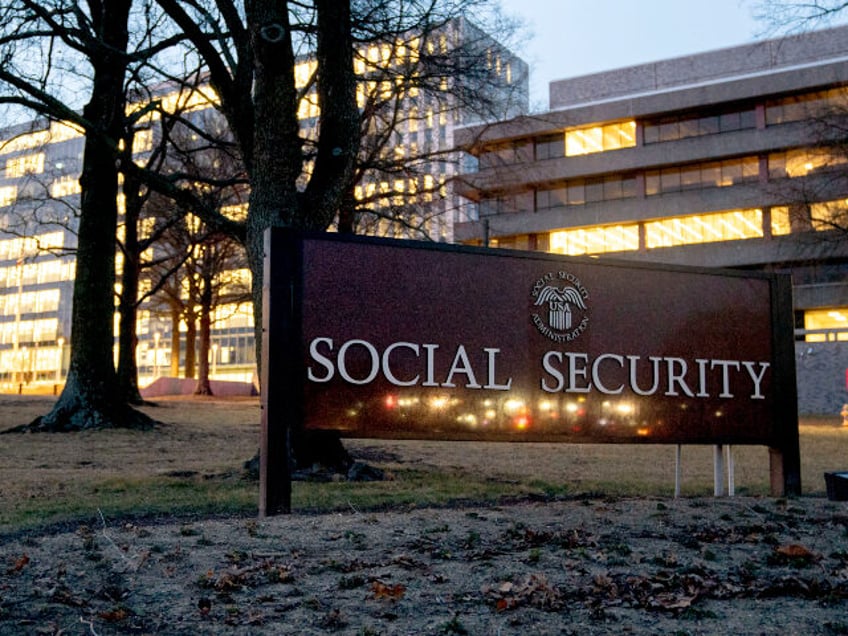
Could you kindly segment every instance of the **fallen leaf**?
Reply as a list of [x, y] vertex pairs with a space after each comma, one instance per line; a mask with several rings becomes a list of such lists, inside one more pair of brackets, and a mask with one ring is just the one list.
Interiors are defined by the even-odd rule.
[[23, 553], [19, 558], [15, 560], [13, 567], [7, 570], [7, 574], [19, 572], [29, 563], [30, 559], [26, 553]]
[[110, 611], [98, 613], [98, 616], [104, 621], [113, 623], [122, 621], [126, 619], [129, 615], [126, 609], [122, 608], [118, 608]]
[[386, 584], [378, 580], [374, 580], [371, 587], [374, 600], [384, 599], [389, 600], [398, 600], [404, 596], [406, 589], [404, 585], [400, 584], [390, 585]]
[[801, 559], [810, 559], [815, 558], [815, 554], [802, 545], [798, 544], [788, 544], [777, 547], [775, 550], [779, 554], [786, 557]]
[[684, 609], [690, 607], [697, 597], [697, 595], [686, 596], [682, 596], [671, 593], [663, 593], [655, 596], [652, 603], [654, 606], [669, 610], [674, 609]]

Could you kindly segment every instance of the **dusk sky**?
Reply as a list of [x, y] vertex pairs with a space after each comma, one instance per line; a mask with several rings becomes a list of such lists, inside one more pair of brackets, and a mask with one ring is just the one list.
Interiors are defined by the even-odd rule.
[[[520, 53], [531, 66], [531, 104], [547, 108], [548, 84], [551, 80], [567, 78], [610, 69], [748, 43], [763, 38], [768, 25], [755, 19], [753, 13], [758, 0], [502, 0], [503, 7], [509, 14], [524, 19], [527, 27], [527, 40]], [[848, 21], [848, 11], [837, 23]]]

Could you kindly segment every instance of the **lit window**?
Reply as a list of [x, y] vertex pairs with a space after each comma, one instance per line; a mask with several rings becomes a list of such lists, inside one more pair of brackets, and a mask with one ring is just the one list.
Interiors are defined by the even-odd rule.
[[238, 221], [242, 221], [246, 219], [248, 211], [248, 203], [241, 203], [237, 204], [222, 206], [221, 210], [221, 214], [232, 220]]
[[34, 153], [18, 156], [13, 158], [7, 159], [6, 164], [5, 176], [8, 178], [22, 177], [26, 175], [42, 173], [44, 169], [44, 153]]
[[827, 202], [815, 203], [810, 205], [810, 217], [813, 229], [817, 231], [825, 231], [837, 229], [844, 231], [848, 226], [848, 200], [837, 200]]
[[650, 249], [700, 243], [759, 238], [763, 237], [762, 214], [761, 209], [748, 209], [709, 214], [670, 218], [645, 223], [646, 247]]
[[4, 153], [11, 153], [23, 150], [29, 150], [43, 146], [49, 139], [49, 133], [46, 129], [29, 133], [23, 134], [4, 142], [0, 143], [0, 152]]
[[769, 177], [773, 179], [784, 177], [802, 177], [812, 172], [837, 166], [846, 163], [848, 159], [841, 153], [836, 153], [823, 149], [807, 149], [805, 150], [796, 150], [780, 153], [773, 153], [769, 155], [768, 160]]
[[132, 151], [133, 155], [149, 152], [152, 148], [153, 140], [153, 131], [148, 129], [149, 130], [140, 130], [136, 132], [133, 138], [133, 146]]
[[791, 224], [789, 212], [789, 208], [786, 206], [771, 207], [771, 235], [776, 236], [785, 235], [791, 233]]
[[54, 122], [50, 124], [49, 135], [50, 143], [55, 143], [81, 137], [84, 133], [82, 129], [78, 128], [76, 125], [69, 122]]
[[76, 176], [67, 176], [61, 177], [53, 181], [50, 187], [50, 195], [54, 198], [60, 198], [81, 193], [81, 188], [79, 180]]
[[581, 228], [552, 232], [549, 237], [549, 252], [568, 255], [595, 254], [639, 250], [639, 235], [638, 224], [608, 226]]
[[635, 120], [618, 123], [584, 127], [566, 130], [565, 137], [565, 156], [576, 156], [630, 147], [634, 147], [636, 143], [635, 138]]
[[17, 190], [16, 186], [2, 186], [0, 189], [0, 207], [12, 205], [15, 201], [17, 196]]
[[848, 306], [830, 309], [810, 310], [804, 312], [804, 329], [811, 333], [805, 334], [805, 340], [809, 342], [835, 340], [848, 341]]

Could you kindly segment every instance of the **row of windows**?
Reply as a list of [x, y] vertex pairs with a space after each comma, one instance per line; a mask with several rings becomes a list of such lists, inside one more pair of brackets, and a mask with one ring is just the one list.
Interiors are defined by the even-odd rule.
[[599, 178], [573, 180], [562, 186], [550, 189], [539, 189], [536, 193], [536, 209], [540, 210], [570, 205], [581, 205], [587, 203], [634, 197], [638, 194], [635, 174], [629, 176], [611, 176]]
[[58, 372], [62, 359], [62, 348], [57, 345], [52, 346], [24, 347], [16, 351], [12, 349], [0, 350], [0, 368], [8, 378], [13, 374], [19, 374], [43, 372]]
[[[688, 190], [721, 187], [757, 182], [760, 178], [760, 159], [757, 155], [733, 159], [699, 163], [644, 172], [645, 196], [651, 196]], [[535, 211], [574, 205], [636, 197], [638, 193], [637, 173], [626, 175], [616, 175], [596, 178], [570, 180], [564, 184], [537, 189], [535, 195]], [[767, 155], [768, 176], [772, 179], [804, 176], [819, 170], [829, 169], [848, 163], [848, 157], [824, 150], [795, 150]], [[533, 202], [521, 195], [506, 195], [485, 200], [480, 203], [482, 216], [502, 213], [526, 211]]]
[[44, 164], [45, 156], [42, 151], [41, 153], [35, 153], [19, 155], [6, 160], [5, 169], [5, 178], [19, 178], [27, 175], [38, 174], [44, 172]]
[[838, 307], [832, 309], [810, 310], [804, 312], [803, 329], [808, 330], [828, 330], [832, 333], [806, 334], [804, 339], [808, 342], [823, 342], [829, 340], [848, 341], [848, 307]]
[[662, 119], [655, 122], [644, 122], [644, 144], [651, 144], [713, 134], [732, 132], [739, 130], [756, 128], [756, 117], [754, 108], [750, 107], [742, 110], [736, 110], [719, 114], [697, 115]]
[[19, 284], [26, 285], [57, 282], [73, 280], [75, 273], [75, 262], [56, 259], [49, 259], [34, 263], [26, 263], [21, 266], [14, 265], [0, 268], [0, 287], [16, 288]]
[[[603, 124], [568, 129], [530, 141], [511, 142], [487, 148], [479, 157], [481, 168], [543, 160], [568, 156], [575, 156], [636, 146], [636, 121], [626, 121], [617, 123]], [[643, 122], [643, 141], [645, 145], [702, 136], [757, 128], [756, 108], [752, 105], [737, 109], [714, 113], [672, 117]], [[839, 88], [768, 101], [765, 107], [765, 125], [775, 125], [813, 118], [835, 107], [845, 108], [848, 104], [848, 88]]]
[[649, 195], [712, 187], [722, 187], [757, 181], [759, 177], [759, 160], [757, 156], [736, 159], [701, 163], [650, 171], [645, 172], [645, 194]]
[[411, 203], [416, 199], [425, 202], [430, 202], [437, 196], [442, 198], [447, 197], [446, 175], [437, 175], [425, 174], [419, 178], [397, 179], [391, 182], [385, 180], [377, 181], [370, 181], [362, 185], [355, 186], [354, 193], [355, 199], [369, 208], [395, 206], [399, 206]]
[[[793, 207], [783, 206], [771, 208], [769, 217], [760, 209], [743, 209], [666, 218], [646, 222], [584, 227], [551, 232], [549, 236], [549, 251], [569, 255], [597, 254], [645, 249], [653, 249], [707, 243], [762, 238], [768, 234], [775, 236], [808, 230], [822, 231], [848, 227], [848, 199]], [[640, 232], [644, 232], [644, 239], [640, 238]], [[769, 227], [764, 226], [768, 217]]]
[[34, 313], [41, 313], [57, 311], [59, 306], [60, 292], [57, 288], [32, 292], [11, 293], [0, 295], [0, 315], [12, 315]]
[[797, 232], [816, 231], [826, 231], [838, 229], [844, 232], [848, 227], [848, 199], [787, 206], [776, 206], [771, 209], [772, 222], [771, 223], [772, 235], [784, 235]]
[[64, 244], [64, 233], [60, 231], [37, 235], [30, 237], [19, 237], [2, 240], [0, 240], [0, 261], [6, 260], [32, 257], [37, 255], [43, 250], [62, 248]]
[[789, 177], [794, 178], [808, 175], [817, 171], [840, 166], [848, 162], [848, 156], [843, 152], [826, 149], [800, 149], [768, 154], [768, 175], [770, 179]]
[[48, 319], [28, 320], [0, 322], [0, 345], [14, 345], [16, 337], [18, 343], [47, 342], [56, 340], [58, 331], [58, 318], [50, 318]]
[[848, 103], [848, 87], [842, 87], [824, 91], [820, 91], [773, 100], [766, 103], [766, 125], [776, 125], [813, 118], [826, 114], [835, 108], [843, 112]]
[[480, 169], [502, 165], [510, 165], [567, 156], [577, 156], [636, 146], [636, 122], [632, 120], [622, 122], [573, 128], [564, 131], [530, 140], [504, 143], [489, 148], [479, 156], [479, 165]]
[[625, 148], [636, 146], [636, 121], [632, 121], [567, 129], [565, 133], [565, 156], [576, 156]]
[[41, 148], [48, 144], [53, 144], [81, 137], [82, 132], [72, 124], [64, 122], [52, 122], [49, 128], [22, 134], [10, 139], [0, 142], [0, 154], [8, 154]]

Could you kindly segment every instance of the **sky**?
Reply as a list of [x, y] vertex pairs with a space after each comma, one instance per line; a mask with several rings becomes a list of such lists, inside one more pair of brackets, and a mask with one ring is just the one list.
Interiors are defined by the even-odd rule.
[[[504, 11], [526, 23], [526, 34], [519, 53], [530, 65], [531, 104], [535, 110], [546, 109], [548, 104], [548, 83], [553, 80], [573, 77], [643, 63], [749, 43], [765, 37], [769, 25], [754, 17], [756, 5], [762, 0], [501, 0]], [[848, 22], [846, 13], [837, 23]]]

